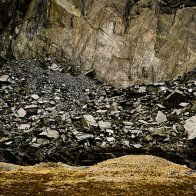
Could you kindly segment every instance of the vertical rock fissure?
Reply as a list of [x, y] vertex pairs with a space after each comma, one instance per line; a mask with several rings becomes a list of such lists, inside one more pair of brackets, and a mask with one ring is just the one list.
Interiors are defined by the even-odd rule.
[[131, 9], [133, 5], [133, 0], [127, 0], [125, 6], [124, 16], [125, 28], [125, 33], [126, 33], [129, 26], [129, 18]]

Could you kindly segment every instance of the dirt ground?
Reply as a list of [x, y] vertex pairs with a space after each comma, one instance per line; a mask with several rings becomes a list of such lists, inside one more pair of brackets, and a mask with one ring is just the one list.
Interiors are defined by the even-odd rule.
[[122, 195], [129, 195], [140, 196], [147, 195], [166, 196], [171, 195], [180, 196], [189, 195], [187, 196], [196, 195], [196, 172], [185, 166], [178, 165], [158, 157], [144, 155], [142, 156], [131, 155], [109, 160], [90, 167], [74, 167], [59, 163], [42, 163], [38, 165], [25, 167], [13, 165], [12, 164], [0, 163], [0, 196], [8, 196], [17, 195], [21, 196], [25, 195], [58, 196], [65, 195], [69, 196], [76, 195], [82, 196], [115, 195], [117, 196]]

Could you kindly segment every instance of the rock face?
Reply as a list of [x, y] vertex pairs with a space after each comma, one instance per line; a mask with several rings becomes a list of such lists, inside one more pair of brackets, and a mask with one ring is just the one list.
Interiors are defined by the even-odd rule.
[[1, 50], [0, 56], [2, 60], [8, 57], [19, 59], [51, 55], [66, 58], [74, 59], [75, 63], [83, 66], [84, 69], [89, 70], [94, 69], [98, 77], [118, 87], [126, 87], [132, 84], [144, 82], [150, 82], [162, 79], [172, 78], [195, 66], [196, 56], [196, 6], [195, 0], [183, 0], [179, 1], [173, 0], [168, 1], [152, 0], [139, 0], [135, 1], [129, 0], [88, 0], [84, 1], [80, 0], [30, 0], [26, 1], [22, 0], [6, 1], [0, 0], [0, 46]]

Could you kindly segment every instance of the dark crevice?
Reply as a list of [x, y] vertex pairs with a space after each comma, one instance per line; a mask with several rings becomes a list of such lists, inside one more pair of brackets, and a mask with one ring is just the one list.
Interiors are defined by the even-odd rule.
[[175, 13], [177, 9], [181, 9], [185, 7], [191, 7], [196, 6], [196, 1], [194, 0], [164, 0], [163, 2], [165, 3], [161, 4], [160, 5], [160, 13], [163, 14], [171, 14]]
[[124, 17], [125, 29], [125, 33], [126, 33], [129, 26], [129, 22], [130, 12], [133, 5], [133, 0], [127, 0], [125, 6]]
[[[22, 23], [31, 0], [24, 1], [22, 0], [15, 0], [13, 1], [0, 1], [0, 47], [3, 52], [3, 49], [6, 53], [5, 55], [0, 57], [1, 61], [5, 62], [10, 59], [13, 59], [12, 46], [12, 41], [15, 37], [16, 35], [15, 28]], [[4, 42], [1, 40], [4, 40], [6, 43], [7, 41], [6, 46]], [[12, 39], [9, 38], [12, 37]]]
[[187, 165], [189, 167], [193, 169], [196, 169], [196, 159], [194, 156], [194, 152], [189, 152], [189, 154], [185, 154], [184, 156], [179, 155], [177, 152], [171, 152], [169, 151], [167, 152], [158, 147], [155, 147], [150, 150], [149, 151], [144, 149], [122, 148], [111, 148], [99, 150], [90, 150], [85, 152], [79, 153], [78, 154], [79, 149], [73, 151], [73, 150], [69, 152], [67, 151], [65, 152], [61, 150], [60, 152], [56, 152], [53, 154], [49, 154], [45, 155], [45, 158], [39, 158], [39, 155], [36, 156], [36, 150], [29, 153], [29, 156], [25, 156], [22, 154], [18, 153], [18, 155], [12, 153], [10, 149], [6, 149], [0, 151], [1, 158], [2, 156], [1, 161], [3, 161], [15, 164], [24, 165], [34, 165], [43, 162], [60, 162], [75, 166], [91, 166], [103, 161], [110, 159], [116, 158], [127, 155], [151, 155], [167, 159], [168, 160], [177, 164], [183, 165]]

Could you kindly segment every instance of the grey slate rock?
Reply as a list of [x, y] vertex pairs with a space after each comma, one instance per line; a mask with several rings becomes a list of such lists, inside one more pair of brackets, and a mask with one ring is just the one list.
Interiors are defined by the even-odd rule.
[[91, 128], [89, 127], [91, 126], [97, 127], [98, 126], [93, 116], [91, 115], [83, 115], [81, 121], [83, 127]]
[[23, 108], [20, 108], [17, 112], [20, 117], [25, 117], [27, 113]]
[[91, 134], [87, 134], [82, 132], [76, 131], [73, 132], [73, 133], [77, 139], [79, 141], [88, 140], [86, 139], [93, 138], [93, 135]]
[[105, 121], [99, 121], [98, 124], [101, 129], [111, 129], [112, 127], [112, 126], [111, 122]]
[[29, 124], [20, 124], [19, 127], [20, 130], [26, 130], [30, 129], [31, 125]]
[[138, 149], [142, 147], [142, 145], [140, 144], [132, 144], [132, 146]]
[[40, 97], [36, 94], [32, 94], [31, 96], [34, 100], [38, 100], [39, 98]]
[[54, 139], [58, 139], [60, 135], [58, 131], [54, 130], [48, 128], [46, 131], [44, 131], [38, 135], [41, 136], [46, 136], [47, 138]]
[[160, 111], [159, 110], [155, 119], [158, 124], [160, 124], [167, 121], [167, 117], [166, 116], [163, 112]]
[[9, 78], [9, 75], [4, 75], [0, 76], [0, 82], [7, 82]]
[[106, 139], [110, 144], [114, 144], [115, 142], [115, 138], [113, 137], [106, 137]]

